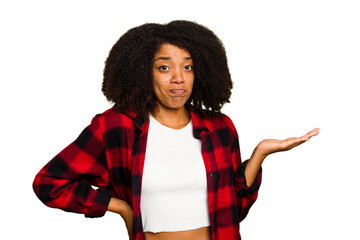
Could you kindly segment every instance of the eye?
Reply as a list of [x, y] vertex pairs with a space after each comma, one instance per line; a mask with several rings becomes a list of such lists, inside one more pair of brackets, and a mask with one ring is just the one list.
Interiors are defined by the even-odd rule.
[[185, 70], [192, 70], [193, 67], [191, 65], [187, 65], [183, 68], [185, 68]]
[[162, 71], [166, 71], [169, 70], [169, 67], [165, 65], [163, 65], [158, 68]]

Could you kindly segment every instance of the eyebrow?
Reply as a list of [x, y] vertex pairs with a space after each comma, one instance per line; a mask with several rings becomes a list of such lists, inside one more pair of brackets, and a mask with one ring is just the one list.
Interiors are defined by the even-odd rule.
[[[159, 57], [155, 59], [154, 58], [154, 62], [158, 60], [169, 60], [172, 58], [170, 57]], [[183, 59], [188, 60], [192, 59], [192, 57], [191, 57], [187, 57]]]

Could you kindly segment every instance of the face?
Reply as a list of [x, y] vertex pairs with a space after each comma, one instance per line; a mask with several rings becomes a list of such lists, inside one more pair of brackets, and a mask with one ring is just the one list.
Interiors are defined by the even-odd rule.
[[155, 95], [157, 99], [157, 104], [160, 109], [173, 110], [184, 108], [184, 106], [191, 94], [193, 86], [194, 80], [193, 61], [189, 52], [176, 46], [169, 44], [163, 44], [155, 55], [154, 57], [152, 74], [153, 78], [153, 84]]

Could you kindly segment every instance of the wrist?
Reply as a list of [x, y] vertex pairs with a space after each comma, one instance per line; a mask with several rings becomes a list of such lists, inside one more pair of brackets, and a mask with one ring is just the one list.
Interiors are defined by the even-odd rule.
[[251, 158], [254, 158], [262, 161], [271, 153], [267, 153], [262, 146], [262, 142], [260, 142], [256, 147], [254, 150], [252, 155]]

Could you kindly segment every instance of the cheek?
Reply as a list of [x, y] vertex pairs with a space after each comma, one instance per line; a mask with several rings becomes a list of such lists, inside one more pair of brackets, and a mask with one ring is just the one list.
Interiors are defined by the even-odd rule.
[[164, 82], [166, 81], [162, 82], [156, 81], [158, 82], [154, 82], [154, 88], [156, 88], [162, 91], [166, 86], [166, 82]]
[[159, 81], [159, 79], [153, 81], [153, 85], [154, 93], [157, 99], [162, 98], [163, 94], [164, 95], [166, 91], [166, 84], [167, 86], [166, 82], [168, 81], [164, 80], [162, 81], [164, 82]]
[[192, 92], [194, 85], [194, 78], [193, 78], [189, 81], [189, 85], [188, 85], [191, 92]]
[[166, 87], [166, 85], [170, 82], [170, 78], [166, 76], [159, 74], [153, 73], [153, 84], [154, 88], [156, 85], [158, 88], [162, 88]]

